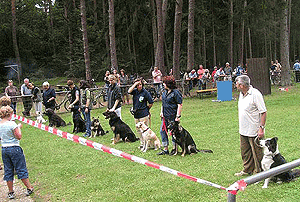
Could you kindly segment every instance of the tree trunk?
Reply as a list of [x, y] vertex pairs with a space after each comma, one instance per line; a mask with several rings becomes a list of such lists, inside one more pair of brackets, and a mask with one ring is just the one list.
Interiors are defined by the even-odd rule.
[[250, 58], [254, 57], [252, 55], [252, 50], [251, 37], [251, 32], [249, 26], [248, 28], [248, 32], [249, 46], [249, 58]]
[[[241, 40], [240, 53], [240, 57], [239, 62], [242, 66], [243, 65], [244, 57], [244, 46], [245, 42], [243, 41], [245, 41], [244, 37], [245, 33], [245, 20], [243, 15], [242, 20], [241, 35]], [[244, 1], [244, 8], [243, 6], [244, 13], [247, 5], [247, 0]]]
[[[102, 16], [103, 25], [101, 26], [106, 27], [107, 20], [106, 15], [106, 0], [103, 0], [102, 3], [102, 11], [103, 17]], [[107, 51], [108, 58], [110, 58], [110, 50], [108, 32], [105, 31], [104, 36], [105, 34], [106, 53]]]
[[213, 44], [213, 52], [214, 56], [213, 61], [213, 66], [216, 66], [217, 62], [216, 59], [217, 61], [216, 56], [216, 49], [215, 36], [214, 23], [213, 21], [212, 30], [213, 34], [212, 32]]
[[90, 60], [89, 49], [87, 33], [86, 13], [85, 1], [86, 0], [80, 0], [80, 6], [81, 16], [81, 20], [83, 33], [83, 37], [84, 55], [85, 60], [86, 74], [86, 80], [89, 82], [91, 82], [92, 78], [90, 67]]
[[159, 68], [163, 72], [165, 72], [164, 67], [164, 50], [163, 46], [164, 42], [164, 30], [163, 26], [162, 9], [162, 4], [161, 0], [156, 0], [157, 14], [157, 21], [158, 33], [158, 37], [157, 48], [155, 58], [155, 66]]
[[15, 0], [13, 0], [11, 1], [12, 5], [12, 33], [13, 45], [15, 53], [16, 60], [18, 67], [18, 79], [20, 84], [20, 76], [22, 76], [22, 70], [20, 57], [19, 52], [19, 48], [18, 48], [16, 32], [17, 32], [16, 17], [16, 11]]
[[118, 70], [117, 57], [116, 50], [115, 35], [115, 31], [114, 14], [114, 0], [108, 0], [109, 4], [109, 32], [110, 46], [111, 64], [112, 69], [114, 69]]
[[289, 39], [288, 20], [288, 0], [284, 0], [286, 4], [287, 5], [283, 7], [283, 15], [281, 25], [282, 26], [280, 30], [281, 32], [281, 36], [280, 34], [281, 40], [280, 47], [281, 65], [282, 65], [281, 76], [281, 85], [286, 86], [286, 85], [290, 85], [290, 76], [289, 72], [290, 68], [289, 57]]
[[48, 0], [49, 9], [50, 23], [49, 29], [50, 37], [50, 41], [52, 45], [53, 51], [53, 55], [56, 56], [55, 39], [54, 34], [53, 19], [52, 8], [52, 4], [51, 0]]
[[98, 22], [97, 7], [97, 0], [92, 1], [94, 2], [94, 6], [93, 10], [94, 14], [94, 27], [97, 27]]
[[233, 0], [230, 0], [230, 37], [229, 52], [229, 60], [232, 67], [233, 65], [233, 27], [234, 29], [233, 22]]
[[204, 61], [203, 61], [205, 69], [207, 65], [207, 63], [206, 65], [207, 61], [206, 48], [206, 32], [204, 27], [203, 30], [203, 57]]
[[278, 59], [277, 58], [277, 40], [276, 35], [277, 37], [277, 32], [276, 17], [276, 13], [274, 16], [274, 23], [275, 21], [274, 26], [274, 37], [275, 35], [274, 40], [274, 60]]
[[176, 1], [175, 2], [176, 6], [175, 11], [174, 31], [174, 35], [173, 50], [173, 74], [175, 78], [176, 79], [180, 79], [180, 41], [181, 37], [180, 36], [181, 28], [182, 12], [183, 0], [178, 0]]
[[156, 0], [151, 0], [150, 3], [151, 3], [152, 17], [152, 24], [153, 40], [154, 56], [156, 55], [157, 45], [157, 40], [158, 42], [157, 36], [158, 38], [157, 33], [157, 24], [155, 10], [155, 3], [154, 1]]
[[194, 68], [194, 26], [195, 8], [195, 0], [189, 0], [189, 9], [188, 26], [188, 45], [187, 66], [187, 70], [190, 70]]
[[67, 22], [67, 26], [69, 38], [69, 67], [71, 71], [73, 67], [73, 34], [71, 30], [71, 23], [69, 15], [70, 9], [70, 3], [66, 1], [64, 3], [64, 9], [65, 11], [64, 16]]
[[133, 49], [134, 61], [135, 67], [134, 65], [135, 69], [135, 72], [137, 72], [137, 58], [135, 46], [135, 42], [134, 38], [135, 40], [134, 36], [134, 32], [132, 30], [132, 39]]
[[165, 27], [166, 22], [167, 10], [168, 0], [163, 0], [162, 5], [162, 22], [164, 33], [165, 31], [166, 25]]

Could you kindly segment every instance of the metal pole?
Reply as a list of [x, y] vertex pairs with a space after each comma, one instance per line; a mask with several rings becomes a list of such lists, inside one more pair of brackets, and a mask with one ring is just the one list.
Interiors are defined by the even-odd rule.
[[262, 172], [244, 179], [245, 183], [247, 183], [247, 185], [249, 185], [265, 179], [288, 171], [296, 167], [300, 166], [300, 159], [293, 161], [279, 166], [271, 169], [267, 171]]
[[227, 201], [230, 202], [236, 202], [236, 195], [232, 194], [233, 193], [228, 192], [228, 196]]
[[262, 172], [244, 179], [238, 181], [233, 184], [229, 187], [231, 191], [230, 191], [228, 191], [228, 202], [235, 202], [236, 200], [236, 196], [235, 192], [231, 192], [233, 191], [237, 191], [236, 192], [240, 189], [239, 184], [239, 182], [244, 182], [244, 184], [242, 188], [244, 188], [248, 185], [253, 184], [257, 182], [265, 179], [288, 171], [292, 169], [300, 166], [300, 159], [297, 159], [297, 160], [287, 163], [271, 169], [267, 171]]

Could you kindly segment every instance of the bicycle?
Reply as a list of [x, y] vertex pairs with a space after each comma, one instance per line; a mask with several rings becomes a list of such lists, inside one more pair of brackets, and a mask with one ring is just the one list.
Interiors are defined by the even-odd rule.
[[[97, 102], [102, 108], [104, 105], [105, 104], [101, 103], [106, 101], [105, 99], [107, 96], [107, 88], [105, 87], [101, 87], [103, 88], [91, 89], [91, 97], [93, 98], [92, 100], [93, 106], [97, 105]], [[102, 101], [101, 101], [101, 97], [103, 97]], [[99, 92], [96, 92], [97, 91]]]
[[64, 86], [63, 90], [65, 90], [61, 92], [65, 93], [66, 93], [66, 94], [61, 102], [59, 103], [56, 102], [55, 105], [55, 109], [58, 110], [60, 109], [62, 105], [63, 105], [66, 111], [69, 112], [70, 112], [70, 109], [68, 107], [71, 103], [71, 96], [70, 91], [66, 88]]

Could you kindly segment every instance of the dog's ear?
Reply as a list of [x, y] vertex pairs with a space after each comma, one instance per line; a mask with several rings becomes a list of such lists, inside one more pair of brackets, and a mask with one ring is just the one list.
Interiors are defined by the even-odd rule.
[[278, 137], [274, 137], [274, 138], [276, 141], [277, 143], [278, 141]]

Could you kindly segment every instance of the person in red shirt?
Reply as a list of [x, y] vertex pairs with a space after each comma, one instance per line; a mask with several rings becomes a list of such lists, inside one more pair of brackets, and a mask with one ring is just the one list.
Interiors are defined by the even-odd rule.
[[203, 65], [199, 65], [199, 68], [197, 72], [198, 76], [198, 90], [201, 90], [202, 88], [202, 86], [203, 82], [202, 77], [204, 73], [204, 70]]

